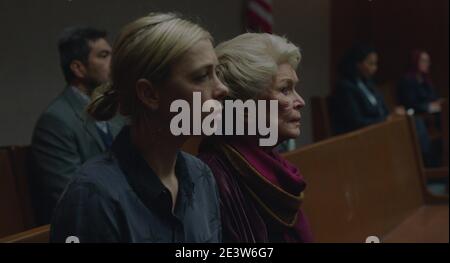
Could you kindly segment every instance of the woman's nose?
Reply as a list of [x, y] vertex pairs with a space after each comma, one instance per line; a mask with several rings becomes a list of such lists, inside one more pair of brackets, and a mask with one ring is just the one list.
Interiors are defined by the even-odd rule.
[[223, 84], [220, 80], [218, 80], [214, 90], [213, 97], [216, 100], [222, 100], [228, 95], [229, 91], [228, 87]]
[[305, 107], [306, 104], [303, 98], [296, 92], [295, 93], [294, 108], [298, 110], [304, 107]]

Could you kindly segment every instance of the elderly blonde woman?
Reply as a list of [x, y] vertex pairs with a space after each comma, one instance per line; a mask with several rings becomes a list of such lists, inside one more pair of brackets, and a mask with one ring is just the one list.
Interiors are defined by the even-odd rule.
[[[312, 242], [312, 236], [306, 219], [302, 212], [301, 207], [305, 183], [297, 168], [290, 164], [277, 153], [274, 147], [259, 147], [258, 136], [215, 136], [205, 140], [201, 143], [199, 158], [209, 165], [217, 181], [221, 199], [221, 213], [223, 232], [223, 241], [229, 242]], [[217, 46], [216, 51], [219, 60], [218, 75], [231, 91], [227, 99], [237, 100], [278, 100], [278, 120], [270, 120], [274, 123], [278, 123], [278, 145], [286, 140], [298, 137], [300, 133], [300, 110], [306, 104], [296, 91], [296, 87], [299, 80], [296, 71], [301, 56], [298, 48], [284, 38], [269, 34], [246, 33]]]
[[214, 178], [209, 168], [196, 158], [179, 150], [187, 137], [171, 135], [170, 122], [173, 113], [169, 111], [171, 102], [178, 99], [192, 101], [192, 92], [201, 92], [203, 102], [210, 99], [221, 100], [228, 92], [216, 75], [217, 58], [213, 48], [210, 34], [199, 26], [172, 14], [150, 14], [131, 23], [122, 30], [113, 48], [111, 77], [113, 83], [89, 108], [91, 115], [98, 120], [109, 119], [118, 112], [130, 118], [130, 125], [123, 129], [113, 143], [112, 150], [87, 162], [80, 170], [64, 192], [55, 210], [51, 228], [51, 241], [60, 242], [221, 242], [218, 193]]

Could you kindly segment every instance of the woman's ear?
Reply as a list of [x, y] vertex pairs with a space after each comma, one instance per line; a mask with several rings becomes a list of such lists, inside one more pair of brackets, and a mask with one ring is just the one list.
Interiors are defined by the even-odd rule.
[[72, 72], [76, 77], [80, 79], [84, 79], [86, 76], [87, 69], [86, 68], [82, 62], [78, 60], [71, 61], [70, 68]]
[[149, 80], [145, 79], [139, 79], [136, 83], [136, 91], [138, 99], [151, 110], [157, 110], [159, 107], [160, 99], [158, 90], [156, 88]]

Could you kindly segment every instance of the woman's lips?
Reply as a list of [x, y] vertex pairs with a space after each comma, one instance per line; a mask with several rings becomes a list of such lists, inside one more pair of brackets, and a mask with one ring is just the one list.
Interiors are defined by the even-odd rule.
[[301, 115], [300, 117], [296, 117], [292, 118], [290, 122], [300, 122], [301, 120]]

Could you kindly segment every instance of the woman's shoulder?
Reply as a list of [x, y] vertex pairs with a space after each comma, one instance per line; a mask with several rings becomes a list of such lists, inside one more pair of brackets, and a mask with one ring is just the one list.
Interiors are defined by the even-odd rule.
[[198, 189], [202, 189], [196, 194], [204, 194], [215, 197], [218, 196], [218, 182], [214, 172], [210, 167], [208, 163], [206, 163], [202, 160], [190, 154], [185, 152], [181, 152], [181, 156], [183, 157], [184, 161], [185, 168], [190, 179], [193, 184], [198, 186], [197, 190]]
[[209, 168], [201, 159], [189, 153], [182, 151], [180, 151], [180, 156], [183, 158], [184, 162], [188, 169], [190, 168], [191, 169], [200, 170], [202, 171]]
[[348, 78], [340, 78], [337, 82], [337, 88], [346, 89], [351, 88], [355, 88], [356, 86], [356, 80]]
[[120, 193], [128, 190], [128, 184], [124, 175], [118, 164], [118, 162], [110, 152], [106, 152], [89, 160], [84, 164], [80, 168], [76, 173], [71, 181], [68, 185], [68, 191], [75, 189], [89, 189], [89, 191], [93, 191], [99, 195], [110, 198], [117, 199]]
[[212, 172], [209, 165], [201, 159], [191, 154], [181, 151], [180, 154], [184, 161], [185, 168], [188, 172], [190, 175], [192, 180], [196, 180], [200, 178], [205, 178], [205, 176], [210, 179], [213, 180]]

